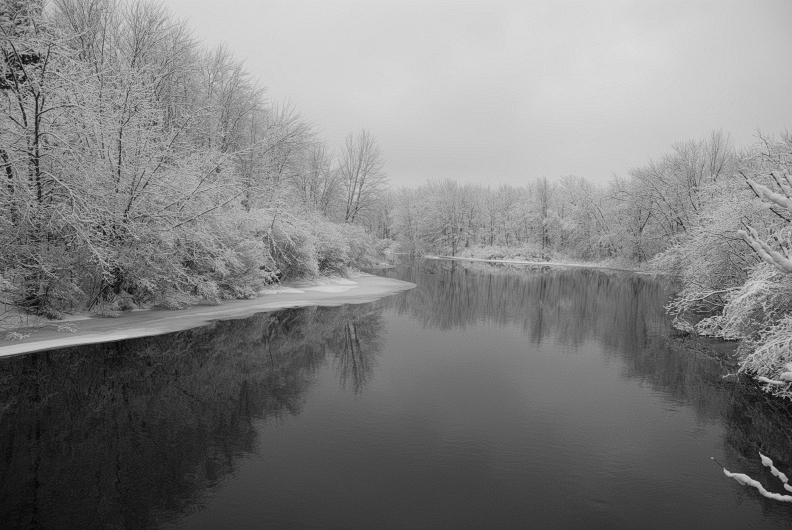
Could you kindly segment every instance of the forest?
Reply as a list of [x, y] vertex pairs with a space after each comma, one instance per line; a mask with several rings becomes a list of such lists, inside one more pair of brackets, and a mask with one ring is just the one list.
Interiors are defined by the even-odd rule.
[[[289, 102], [270, 99], [264, 86], [226, 46], [206, 47], [193, 36], [189, 24], [157, 3], [113, 0], [31, 0], [1, 0], [0, 5], [0, 97], [5, 111], [0, 116], [0, 312], [57, 318], [76, 311], [111, 316], [146, 303], [176, 309], [199, 302], [251, 297], [269, 283], [325, 274], [345, 274], [348, 270], [404, 254], [589, 262], [654, 272], [679, 284], [678, 294], [667, 307], [678, 329], [691, 333], [740, 342], [744, 370], [761, 377], [767, 391], [789, 398], [792, 378], [792, 259], [789, 248], [792, 213], [792, 133], [757, 133], [753, 144], [738, 147], [723, 130], [672, 145], [666, 154], [601, 183], [570, 175], [557, 178], [526, 175], [525, 184], [492, 186], [433, 179], [416, 188], [399, 187], [388, 179], [385, 154], [369, 129], [351, 131], [342, 145], [330, 146], [317, 128]], [[482, 179], [497, 183], [499, 175], [482, 175]]]
[[171, 308], [185, 307], [201, 299], [212, 302], [250, 296], [267, 283], [324, 272], [343, 271], [350, 263], [365, 263], [376, 246], [361, 224], [385, 182], [382, 157], [375, 138], [365, 130], [353, 132], [333, 156], [315, 128], [291, 104], [269, 100], [266, 91], [225, 46], [207, 49], [194, 40], [187, 24], [156, 3], [103, 0], [53, 0], [44, 7], [43, 0], [9, 0], [0, 4], [3, 58], [0, 90], [3, 106], [0, 152], [4, 176], [0, 202], [0, 301], [9, 307], [50, 317], [86, 309], [99, 314], [109, 314], [147, 302]]

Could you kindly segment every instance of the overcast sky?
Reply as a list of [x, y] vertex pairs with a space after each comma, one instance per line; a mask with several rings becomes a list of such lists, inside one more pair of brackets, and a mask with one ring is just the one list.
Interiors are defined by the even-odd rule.
[[792, 0], [712, 1], [538, 1], [532, 2], [372, 1], [163, 0], [173, 13], [190, 20], [195, 36], [209, 45], [224, 42], [269, 89], [270, 98], [292, 100], [305, 118], [319, 126], [331, 147], [339, 148], [348, 132], [365, 127], [378, 138], [393, 185], [416, 185], [438, 177], [486, 183], [522, 183], [534, 177], [574, 174], [600, 182], [663, 155], [674, 142], [703, 137], [718, 128], [730, 133], [738, 145], [751, 142], [757, 128], [773, 134], [792, 127]]

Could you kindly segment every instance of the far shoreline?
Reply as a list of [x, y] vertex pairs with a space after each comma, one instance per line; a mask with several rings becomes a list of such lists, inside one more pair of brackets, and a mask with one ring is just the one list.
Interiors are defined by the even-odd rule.
[[214, 321], [247, 318], [257, 313], [311, 306], [334, 306], [369, 303], [390, 295], [414, 288], [415, 284], [386, 277], [365, 275], [339, 285], [333, 285], [319, 282], [293, 285], [279, 289], [264, 291], [255, 298], [244, 300], [229, 300], [220, 305], [200, 305], [178, 310], [154, 309], [126, 312], [115, 318], [92, 317], [71, 321], [78, 329], [73, 333], [57, 331], [53, 329], [39, 327], [19, 328], [12, 331], [29, 332], [29, 336], [21, 340], [0, 342], [0, 358], [62, 348], [160, 335], [205, 326]]
[[651, 275], [654, 273], [643, 271], [591, 264], [535, 261], [509, 260], [507, 259], [490, 259], [454, 256], [421, 256], [421, 259], [434, 260], [443, 260], [466, 261], [490, 263], [538, 266], [579, 268], [605, 270], [623, 272], [627, 272], [637, 274]]

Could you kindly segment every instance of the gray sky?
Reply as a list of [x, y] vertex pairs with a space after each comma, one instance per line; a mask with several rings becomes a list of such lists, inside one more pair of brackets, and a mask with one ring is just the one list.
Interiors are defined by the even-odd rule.
[[792, 0], [716, 1], [571, 1], [545, 0], [532, 2], [372, 1], [163, 0], [173, 13], [190, 20], [195, 36], [210, 45], [225, 42], [276, 99], [290, 98], [306, 119], [318, 125], [331, 146], [338, 149], [347, 133], [364, 127], [376, 135], [387, 161], [386, 168], [394, 185], [416, 185], [437, 177], [494, 184], [520, 184], [534, 177], [576, 174], [600, 182], [661, 156], [674, 142], [703, 137], [716, 128], [731, 133], [737, 144], [750, 143], [757, 129], [773, 134], [792, 127]]

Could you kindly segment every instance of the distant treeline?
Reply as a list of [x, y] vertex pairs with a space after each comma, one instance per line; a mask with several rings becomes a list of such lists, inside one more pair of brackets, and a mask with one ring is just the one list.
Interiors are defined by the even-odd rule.
[[739, 190], [739, 196], [751, 196], [751, 190], [736, 170], [759, 171], [754, 162], [760, 146], [750, 152], [737, 153], [727, 135], [716, 131], [707, 139], [676, 144], [670, 153], [644, 167], [633, 168], [627, 177], [612, 177], [608, 183], [596, 184], [578, 176], [566, 176], [552, 181], [546, 177], [527, 179], [523, 186], [503, 185], [494, 188], [477, 184], [460, 184], [452, 180], [431, 181], [416, 189], [401, 189], [391, 193], [382, 215], [389, 220], [390, 235], [399, 241], [403, 249], [417, 253], [464, 254], [467, 249], [479, 247], [523, 247], [530, 253], [547, 256], [554, 254], [581, 260], [619, 260], [625, 263], [639, 264], [650, 260], [670, 247], [701, 224], [701, 216], [722, 196]]

